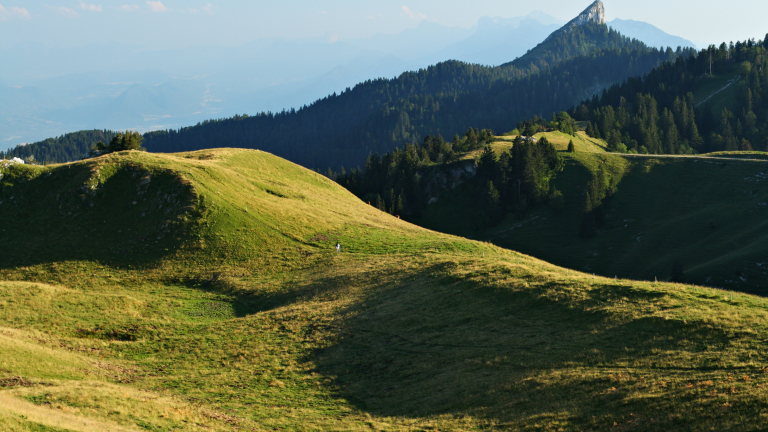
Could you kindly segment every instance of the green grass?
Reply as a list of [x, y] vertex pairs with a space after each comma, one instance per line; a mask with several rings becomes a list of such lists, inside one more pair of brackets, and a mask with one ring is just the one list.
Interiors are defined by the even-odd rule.
[[[575, 136], [570, 135], [557, 131], [551, 132], [542, 132], [533, 136], [538, 139], [544, 137], [557, 148], [558, 151], [566, 151], [568, 147], [569, 142], [573, 141], [576, 152], [603, 152], [607, 151], [607, 144], [602, 140], [592, 138], [586, 135], [584, 131], [577, 132]], [[517, 137], [511, 136], [503, 136], [495, 138], [499, 141], [494, 143], [494, 148], [500, 150], [510, 150], [512, 141]]]
[[[25, 253], [18, 256], [0, 254], [0, 426], [10, 430], [502, 430], [753, 430], [767, 427], [768, 403], [763, 396], [768, 377], [765, 373], [766, 299], [683, 285], [607, 279], [565, 269], [499, 247], [421, 229], [373, 209], [323, 177], [262, 152], [226, 149], [177, 155], [154, 155], [132, 152], [25, 174], [0, 192], [0, 217], [7, 218], [27, 212], [5, 236]], [[91, 180], [94, 165], [111, 174], [94, 196], [66, 195]], [[610, 175], [623, 175], [627, 162], [613, 155], [595, 155], [611, 165]], [[568, 159], [589, 174], [590, 155], [577, 153]], [[130, 176], [131, 171], [156, 173], [144, 192], [138, 194], [143, 175]], [[120, 231], [129, 228], [153, 239], [135, 243]], [[55, 204], [79, 210], [79, 218], [58, 210]], [[343, 253], [332, 251], [337, 240], [342, 242]], [[87, 237], [77, 240], [65, 227]], [[634, 167], [621, 184], [635, 175]], [[179, 191], [178, 199], [164, 190]]]

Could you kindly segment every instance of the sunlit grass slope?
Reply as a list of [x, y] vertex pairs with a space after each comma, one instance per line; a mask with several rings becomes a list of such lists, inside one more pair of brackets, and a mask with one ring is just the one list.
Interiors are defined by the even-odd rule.
[[[537, 139], [545, 138], [551, 143], [560, 151], [567, 151], [569, 142], [573, 141], [576, 152], [605, 152], [607, 148], [607, 144], [602, 140], [590, 137], [583, 131], [578, 131], [575, 136], [556, 131], [550, 132], [540, 132], [533, 137]], [[499, 136], [493, 146], [498, 151], [509, 151], [516, 136]]]
[[[0, 254], [0, 430], [74, 431], [274, 430], [752, 430], [767, 427], [766, 299], [680, 285], [595, 278], [492, 246], [417, 228], [371, 208], [323, 177], [262, 152], [226, 149], [174, 155], [123, 153], [76, 164], [44, 168], [29, 167], [4, 179], [0, 206], [5, 242], [22, 252]], [[335, 242], [342, 242], [342, 254], [332, 250]]]

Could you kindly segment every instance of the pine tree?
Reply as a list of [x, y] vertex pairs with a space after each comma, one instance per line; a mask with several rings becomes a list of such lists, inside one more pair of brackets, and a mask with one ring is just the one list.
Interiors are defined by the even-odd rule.
[[575, 151], [575, 146], [572, 140], [570, 140], [568, 146], [567, 151], [571, 153], [574, 153]]
[[493, 223], [497, 221], [500, 215], [500, 195], [492, 181], [488, 181], [483, 198], [483, 207], [489, 222]]
[[141, 147], [143, 140], [143, 136], [137, 132], [133, 131], [127, 131], [123, 133], [121, 132], [114, 136], [108, 147], [108, 152], [116, 152], [130, 150], [145, 150]]
[[662, 113], [661, 126], [663, 141], [664, 151], [669, 154], [677, 154], [677, 143], [679, 139], [678, 131], [671, 111], [670, 111], [665, 107]]

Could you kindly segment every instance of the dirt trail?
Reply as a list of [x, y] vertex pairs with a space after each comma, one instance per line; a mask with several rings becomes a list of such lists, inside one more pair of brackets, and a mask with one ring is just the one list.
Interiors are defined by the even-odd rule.
[[719, 93], [725, 90], [729, 87], [736, 82], [742, 78], [739, 76], [737, 76], [728, 81], [726, 85], [712, 93], [704, 99], [696, 104], [695, 107], [698, 107], [710, 100], [713, 97]]

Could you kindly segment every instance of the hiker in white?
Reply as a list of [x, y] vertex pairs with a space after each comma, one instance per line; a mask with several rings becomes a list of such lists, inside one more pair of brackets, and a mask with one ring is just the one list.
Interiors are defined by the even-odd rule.
[[339, 244], [341, 243], [337, 243], [336, 246], [336, 251], [339, 252], [340, 252], [341, 245]]

